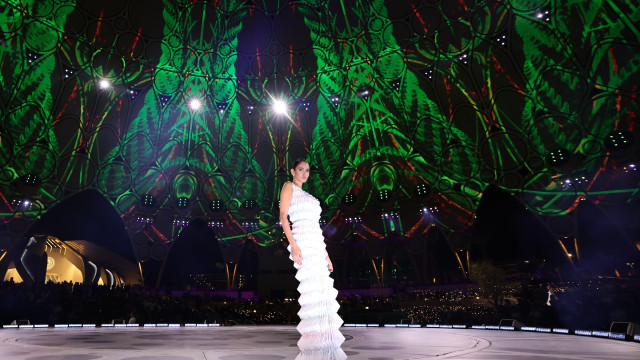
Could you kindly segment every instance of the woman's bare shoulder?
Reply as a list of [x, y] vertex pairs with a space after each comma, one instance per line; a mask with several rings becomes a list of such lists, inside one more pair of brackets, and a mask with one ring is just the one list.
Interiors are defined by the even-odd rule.
[[287, 191], [291, 190], [292, 192], [293, 188], [293, 183], [289, 181], [288, 181], [283, 184], [282, 190], [287, 190]]

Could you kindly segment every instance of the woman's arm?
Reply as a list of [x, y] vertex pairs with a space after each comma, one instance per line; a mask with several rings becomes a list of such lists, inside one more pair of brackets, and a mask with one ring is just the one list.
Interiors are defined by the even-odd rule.
[[280, 196], [280, 222], [282, 226], [283, 231], [291, 247], [291, 251], [292, 257], [295, 263], [302, 266], [302, 260], [303, 258], [300, 249], [292, 235], [291, 229], [289, 225], [288, 214], [289, 209], [293, 193], [293, 186], [291, 182], [286, 182], [283, 186]]

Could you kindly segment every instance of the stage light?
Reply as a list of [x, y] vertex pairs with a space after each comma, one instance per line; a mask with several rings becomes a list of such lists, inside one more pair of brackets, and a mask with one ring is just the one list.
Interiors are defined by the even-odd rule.
[[139, 91], [138, 90], [130, 89], [129, 88], [128, 92], [130, 96], [131, 100], [134, 100], [135, 98], [139, 93]]
[[146, 217], [142, 216], [144, 217], [137, 217], [136, 221], [139, 223], [149, 224], [153, 224], [154, 221], [153, 218], [149, 217]]
[[551, 20], [550, 11], [545, 9], [543, 9], [537, 12], [533, 15], [538, 19], [546, 22], [550, 22]]
[[395, 79], [397, 80], [390, 81], [389, 84], [395, 91], [400, 91], [401, 85], [401, 80], [399, 79]]
[[185, 209], [189, 207], [190, 203], [189, 199], [186, 197], [179, 197], [177, 200], [177, 201], [176, 205], [178, 209]]
[[570, 158], [570, 154], [571, 155], [569, 151], [565, 149], [557, 149], [548, 153], [545, 157], [545, 159], [550, 165], [555, 166], [559, 166], [564, 164], [568, 162]]
[[32, 51], [27, 51], [26, 56], [28, 63], [30, 64], [34, 61], [38, 59], [40, 56], [41, 55], [37, 53]]
[[277, 114], [284, 115], [286, 115], [288, 111], [288, 107], [286, 103], [283, 101], [279, 99], [275, 99], [272, 105], [272, 107], [273, 111]]
[[167, 95], [160, 95], [159, 98], [161, 105], [164, 106], [170, 101], [171, 97]]
[[502, 46], [507, 46], [507, 36], [506, 34], [502, 34], [502, 35], [495, 37], [494, 40], [496, 42]]
[[433, 80], [434, 75], [435, 71], [432, 67], [425, 69], [422, 71], [425, 76], [430, 80]]
[[36, 174], [26, 174], [21, 177], [22, 182], [26, 185], [31, 186], [36, 186], [40, 185], [42, 180], [40, 176]]
[[222, 200], [220, 199], [215, 199], [210, 202], [210, 209], [215, 212], [217, 212], [223, 210], [224, 206]]
[[457, 60], [465, 65], [468, 65], [469, 61], [469, 57], [467, 53], [460, 55], [456, 57], [456, 61]]
[[356, 95], [357, 97], [363, 99], [368, 99], [372, 92], [370, 89], [367, 88], [356, 91]]
[[427, 197], [430, 191], [430, 190], [429, 186], [425, 183], [420, 183], [415, 186], [414, 193], [415, 196], [421, 198]]
[[74, 71], [71, 69], [65, 67], [64, 70], [64, 78], [68, 78], [73, 75], [74, 75]]
[[604, 143], [606, 147], [613, 151], [620, 151], [625, 150], [629, 148], [633, 145], [635, 141], [634, 136], [631, 132], [624, 130], [614, 130], [607, 135], [604, 140]]
[[438, 207], [432, 207], [422, 206], [420, 209], [420, 214], [424, 216], [425, 215], [434, 215], [439, 212], [439, 211]]
[[250, 219], [252, 220], [247, 220], [242, 222], [241, 226], [246, 230], [249, 231], [257, 229], [259, 221], [256, 219]]
[[307, 111], [309, 110], [310, 106], [311, 105], [309, 101], [305, 99], [301, 99], [303, 100], [300, 100], [300, 106], [306, 110]]
[[399, 216], [397, 212], [396, 211], [393, 211], [389, 212], [383, 212], [381, 215], [381, 219], [388, 219], [393, 220], [398, 219]]
[[360, 223], [362, 222], [362, 218], [358, 215], [359, 216], [348, 217], [346, 220], [347, 223], [355, 224], [356, 223]]
[[152, 207], [155, 205], [156, 201], [156, 200], [155, 196], [148, 194], [147, 194], [142, 197], [141, 202], [144, 207]]
[[256, 204], [255, 200], [246, 200], [242, 203], [242, 207], [245, 209], [249, 210], [254, 208]]
[[355, 203], [356, 199], [356, 196], [353, 194], [349, 193], [344, 196], [343, 201], [346, 204], [351, 204]]
[[111, 85], [111, 83], [106, 79], [100, 79], [98, 83], [98, 87], [103, 90], [104, 90], [110, 87]]
[[380, 189], [377, 194], [378, 199], [380, 202], [384, 202], [390, 200], [391, 198], [391, 191], [388, 189]]
[[180, 218], [174, 218], [173, 222], [171, 223], [175, 226], [181, 227], [185, 227], [189, 225], [189, 219], [187, 218], [182, 219]]
[[195, 111], [201, 108], [202, 104], [201, 100], [197, 98], [194, 98], [190, 99], [188, 104], [189, 108], [190, 108]]

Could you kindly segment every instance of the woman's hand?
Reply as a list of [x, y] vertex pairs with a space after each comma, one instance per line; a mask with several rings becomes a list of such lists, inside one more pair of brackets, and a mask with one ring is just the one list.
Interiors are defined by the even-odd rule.
[[328, 268], [329, 272], [333, 272], [333, 266], [331, 261], [328, 255], [327, 254], [326, 259], [328, 264]]
[[300, 249], [299, 246], [295, 245], [293, 246], [291, 246], [291, 252], [293, 260], [297, 265], [302, 266], [302, 263], [303, 257]]

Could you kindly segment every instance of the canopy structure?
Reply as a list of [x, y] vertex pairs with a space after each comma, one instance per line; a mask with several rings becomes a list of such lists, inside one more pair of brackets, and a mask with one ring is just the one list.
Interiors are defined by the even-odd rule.
[[[320, 199], [324, 208], [322, 223], [329, 242], [340, 244], [356, 236], [373, 247], [381, 239], [424, 237], [434, 223], [449, 237], [471, 226], [485, 189], [492, 185], [516, 197], [529, 210], [544, 217], [568, 217], [583, 199], [598, 204], [631, 204], [638, 199], [638, 85], [640, 81], [640, 5], [633, 1], [471, 0], [402, 0], [384, 1], [342, 0], [254, 1], [118, 0], [98, 2], [89, 0], [0, 0], [0, 142], [0, 198], [4, 231], [0, 248], [11, 248], [38, 217], [71, 195], [90, 188], [100, 192], [122, 216], [138, 260], [166, 258], [168, 245], [192, 219], [205, 220], [221, 242], [251, 241], [260, 246], [280, 244], [283, 238], [278, 218], [280, 189], [289, 176], [289, 166], [295, 158], [305, 157], [313, 170], [306, 189]], [[469, 243], [455, 245], [466, 252]]]

